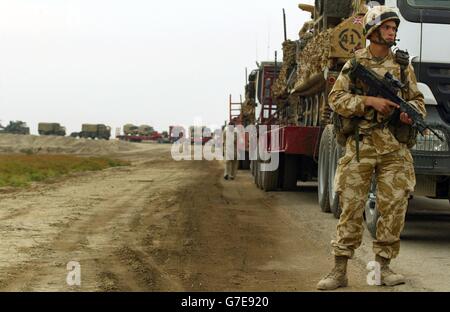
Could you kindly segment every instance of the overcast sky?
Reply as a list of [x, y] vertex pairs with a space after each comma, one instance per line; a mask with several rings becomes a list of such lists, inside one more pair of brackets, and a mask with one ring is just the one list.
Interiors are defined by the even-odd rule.
[[[273, 60], [274, 51], [278, 50], [281, 58], [281, 44], [283, 40], [282, 8], [286, 9], [288, 21], [288, 38], [297, 39], [299, 30], [310, 15], [299, 10], [297, 1], [287, 0], [183, 0], [164, 1], [132, 0], [0, 0], [0, 119], [4, 125], [11, 120], [22, 120], [27, 122], [33, 133], [37, 133], [37, 123], [41, 121], [63, 123], [69, 132], [80, 131], [81, 123], [105, 123], [115, 129], [126, 123], [149, 124], [162, 131], [175, 124], [187, 126], [199, 122], [209, 126], [221, 126], [228, 117], [228, 95], [232, 93], [236, 100], [244, 93], [245, 67], [253, 70], [256, 61]], [[308, 0], [302, 3], [313, 3]]]

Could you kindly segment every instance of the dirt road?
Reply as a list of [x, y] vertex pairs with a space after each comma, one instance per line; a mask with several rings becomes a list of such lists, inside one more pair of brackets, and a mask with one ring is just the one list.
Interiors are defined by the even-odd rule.
[[[173, 162], [167, 145], [149, 145], [141, 150], [124, 152], [115, 156], [132, 161], [131, 167], [113, 168], [101, 172], [80, 174], [49, 184], [38, 184], [29, 189], [8, 193], [0, 193], [0, 290], [13, 291], [313, 291], [318, 280], [332, 267], [329, 245], [337, 220], [318, 211], [315, 186], [303, 186], [299, 192], [287, 193], [264, 193], [254, 186], [249, 172], [240, 172], [236, 181], [223, 181], [221, 162], [195, 161]], [[421, 211], [426, 204], [418, 201], [418, 214], [411, 216], [405, 232], [405, 239], [400, 259], [393, 267], [409, 277], [407, 285], [394, 288], [369, 287], [366, 282], [366, 263], [372, 258], [369, 235], [365, 236], [363, 245], [350, 265], [350, 291], [450, 290], [450, 216]], [[81, 286], [69, 286], [66, 282], [68, 271], [66, 264], [71, 261], [78, 261], [81, 269]], [[444, 207], [448, 202], [438, 202]]]

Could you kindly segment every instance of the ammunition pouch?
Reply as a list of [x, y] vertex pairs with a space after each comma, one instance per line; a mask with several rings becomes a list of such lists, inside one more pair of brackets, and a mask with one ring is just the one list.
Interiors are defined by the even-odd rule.
[[357, 129], [361, 118], [352, 117], [354, 118], [347, 118], [340, 115], [336, 113], [332, 113], [332, 120], [337, 141], [339, 145], [345, 147], [348, 137], [355, 134]]
[[389, 126], [390, 131], [391, 131], [399, 143], [403, 143], [406, 144], [409, 149], [415, 146], [417, 142], [417, 140], [418, 130], [409, 125], [405, 124], [404, 124], [399, 120], [398, 120], [394, 123], [390, 123]]
[[[417, 140], [418, 130], [407, 124], [403, 124], [397, 115], [397, 118], [395, 118], [395, 122], [390, 122], [389, 127], [390, 131], [394, 134], [395, 138], [401, 143], [405, 143], [409, 149], [416, 145]], [[401, 71], [401, 80], [405, 87], [402, 91], [403, 95], [405, 95], [410, 84], [406, 80], [406, 70], [409, 65], [409, 56], [408, 52], [397, 49], [395, 53], [395, 58], [396, 62], [400, 65]]]

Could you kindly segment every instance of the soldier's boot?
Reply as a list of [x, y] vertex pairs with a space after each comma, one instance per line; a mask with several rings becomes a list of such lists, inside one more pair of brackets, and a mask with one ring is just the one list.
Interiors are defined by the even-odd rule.
[[317, 285], [317, 290], [334, 290], [340, 287], [347, 287], [348, 283], [347, 272], [347, 267], [348, 257], [342, 256], [335, 256], [335, 266], [330, 273], [321, 280]]
[[392, 286], [400, 285], [405, 283], [405, 279], [403, 275], [396, 273], [391, 270], [389, 266], [390, 262], [390, 259], [385, 258], [378, 255], [377, 254], [375, 259], [380, 265], [381, 281], [381, 285]]

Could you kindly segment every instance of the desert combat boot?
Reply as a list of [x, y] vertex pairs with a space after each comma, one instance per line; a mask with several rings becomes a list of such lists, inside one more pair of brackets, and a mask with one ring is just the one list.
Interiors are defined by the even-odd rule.
[[320, 281], [317, 285], [317, 290], [334, 290], [340, 287], [345, 287], [348, 285], [348, 281], [346, 273], [347, 273], [347, 267], [348, 257], [342, 256], [335, 256], [335, 266], [329, 274]]
[[378, 255], [377, 254], [375, 259], [380, 265], [381, 281], [381, 285], [392, 286], [400, 285], [405, 283], [405, 279], [403, 275], [395, 273], [389, 268], [390, 260], [390, 259], [385, 258]]

